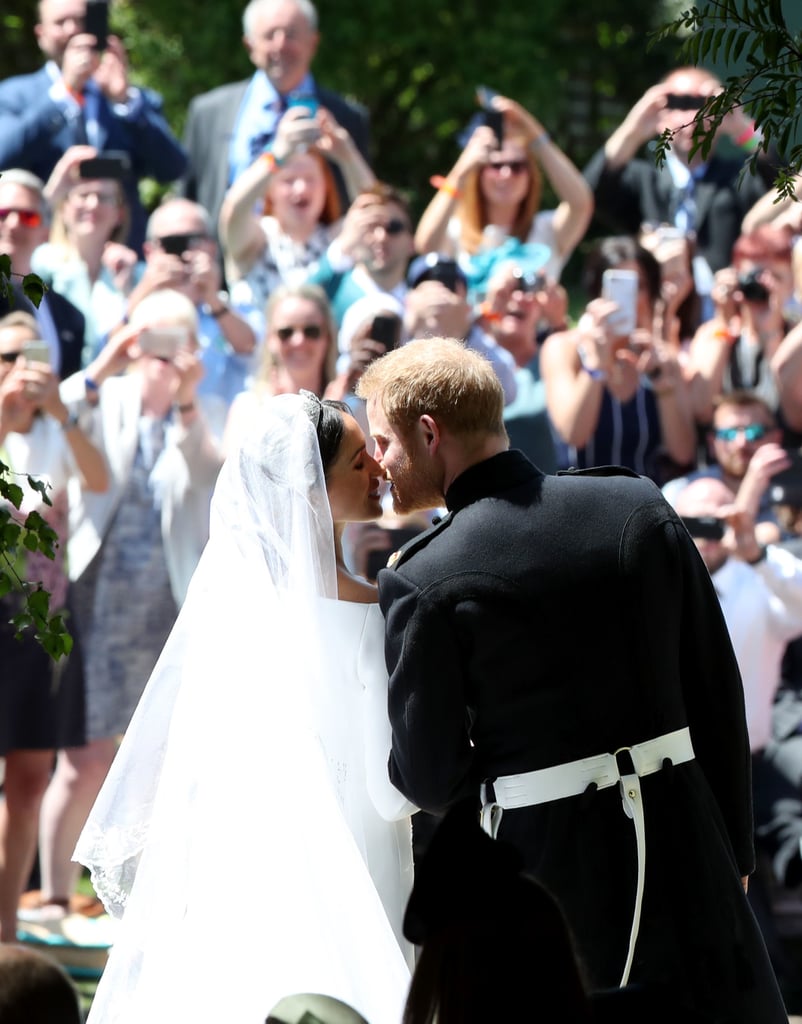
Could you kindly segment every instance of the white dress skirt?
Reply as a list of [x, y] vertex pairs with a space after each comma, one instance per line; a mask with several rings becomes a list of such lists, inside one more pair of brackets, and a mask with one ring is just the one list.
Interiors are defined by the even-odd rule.
[[[201, 648], [182, 669], [180, 686], [159, 705], [173, 708], [162, 741], [149, 730], [147, 692], [119, 755], [123, 760], [112, 784], [115, 792], [124, 786], [125, 765], [140, 756], [163, 758], [148, 827], [120, 927], [89, 1018], [90, 1024], [222, 1024], [261, 1024], [282, 997], [298, 993], [321, 993], [347, 1002], [372, 1024], [399, 1024], [408, 986], [411, 949], [401, 938], [401, 921], [412, 881], [410, 806], [388, 781], [387, 768], [390, 741], [383, 648], [383, 622], [378, 606], [320, 599], [313, 643], [325, 654], [324, 697], [318, 699], [312, 728], [287, 689], [277, 701], [276, 666], [266, 643], [263, 664], [246, 671], [230, 650], [230, 672], [212, 672]], [[113, 844], [113, 812], [95, 815], [107, 847]], [[297, 658], [304, 659], [304, 623], [295, 623]], [[97, 844], [90, 827], [77, 852]], [[219, 600], [236, 600], [223, 592]]]

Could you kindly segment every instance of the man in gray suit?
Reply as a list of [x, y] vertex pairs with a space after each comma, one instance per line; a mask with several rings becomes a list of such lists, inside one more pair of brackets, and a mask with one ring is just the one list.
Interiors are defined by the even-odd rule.
[[[189, 155], [189, 168], [183, 183], [183, 194], [207, 208], [216, 226], [223, 196], [231, 183], [271, 141], [282, 113], [295, 100], [312, 99], [329, 111], [350, 134], [361, 153], [367, 158], [368, 121], [366, 112], [350, 104], [334, 93], [319, 87], [309, 71], [319, 42], [317, 11], [310, 0], [251, 0], [243, 14], [244, 43], [256, 71], [250, 80], [227, 84], [194, 98], [190, 103], [184, 141]], [[344, 205], [349, 202], [339, 170], [332, 165]]]

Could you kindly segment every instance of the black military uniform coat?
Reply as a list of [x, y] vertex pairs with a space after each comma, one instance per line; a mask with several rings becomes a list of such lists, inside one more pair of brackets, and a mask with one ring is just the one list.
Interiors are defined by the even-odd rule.
[[[389, 773], [397, 787], [422, 808], [436, 812], [477, 791], [482, 780], [556, 765], [638, 743], [689, 725], [697, 759], [642, 779], [646, 827], [646, 881], [641, 926], [631, 981], [665, 985], [716, 1021], [779, 1024], [787, 1020], [764, 947], [739, 881], [753, 869], [749, 749], [739, 673], [709, 575], [679, 520], [651, 482], [620, 471], [603, 478], [581, 473], [545, 477], [519, 452], [510, 450], [472, 467], [455, 480], [446, 497], [450, 516], [405, 548], [394, 567], [379, 573], [379, 598], [387, 623], [390, 715], [394, 733]], [[557, 896], [567, 915], [593, 987], [617, 986], [625, 963], [635, 895], [636, 851], [633, 824], [624, 814], [617, 786], [504, 814], [499, 835], [522, 849], [528, 867]], [[466, 899], [493, 899], [493, 878], [479, 878]]]

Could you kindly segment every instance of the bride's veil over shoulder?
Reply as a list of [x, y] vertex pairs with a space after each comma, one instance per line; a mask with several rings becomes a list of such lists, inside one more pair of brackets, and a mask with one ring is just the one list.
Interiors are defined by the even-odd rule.
[[294, 992], [320, 992], [349, 1002], [373, 1024], [398, 1021], [409, 974], [378, 897], [342, 814], [319, 738], [338, 704], [327, 682], [327, 662], [318, 625], [322, 599], [337, 597], [332, 523], [315, 431], [302, 396], [283, 396], [268, 403], [261, 437], [248, 439], [224, 464], [213, 497], [210, 538], [180, 613], [79, 842], [75, 857], [90, 868], [94, 885], [112, 914], [124, 918], [92, 1010], [91, 1021], [236, 1021], [261, 1023], [277, 999]]

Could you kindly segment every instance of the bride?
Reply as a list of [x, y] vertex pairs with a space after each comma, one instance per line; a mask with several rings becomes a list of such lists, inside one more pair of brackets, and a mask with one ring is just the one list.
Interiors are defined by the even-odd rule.
[[413, 809], [389, 783], [386, 766], [390, 743], [381, 619], [373, 586], [349, 574], [341, 556], [343, 524], [380, 516], [380, 468], [366, 451], [364, 435], [344, 405], [304, 394], [279, 396], [268, 404], [262, 437], [247, 442], [225, 462], [213, 497], [211, 535], [181, 611], [79, 842], [75, 857], [90, 868], [94, 885], [112, 914], [123, 918], [91, 1011], [90, 1024], [176, 1022], [262, 1024], [272, 1006], [289, 993], [316, 992], [348, 1002], [372, 1024], [398, 1024], [409, 979], [410, 947], [403, 945], [401, 922], [413, 875], [409, 815]]

